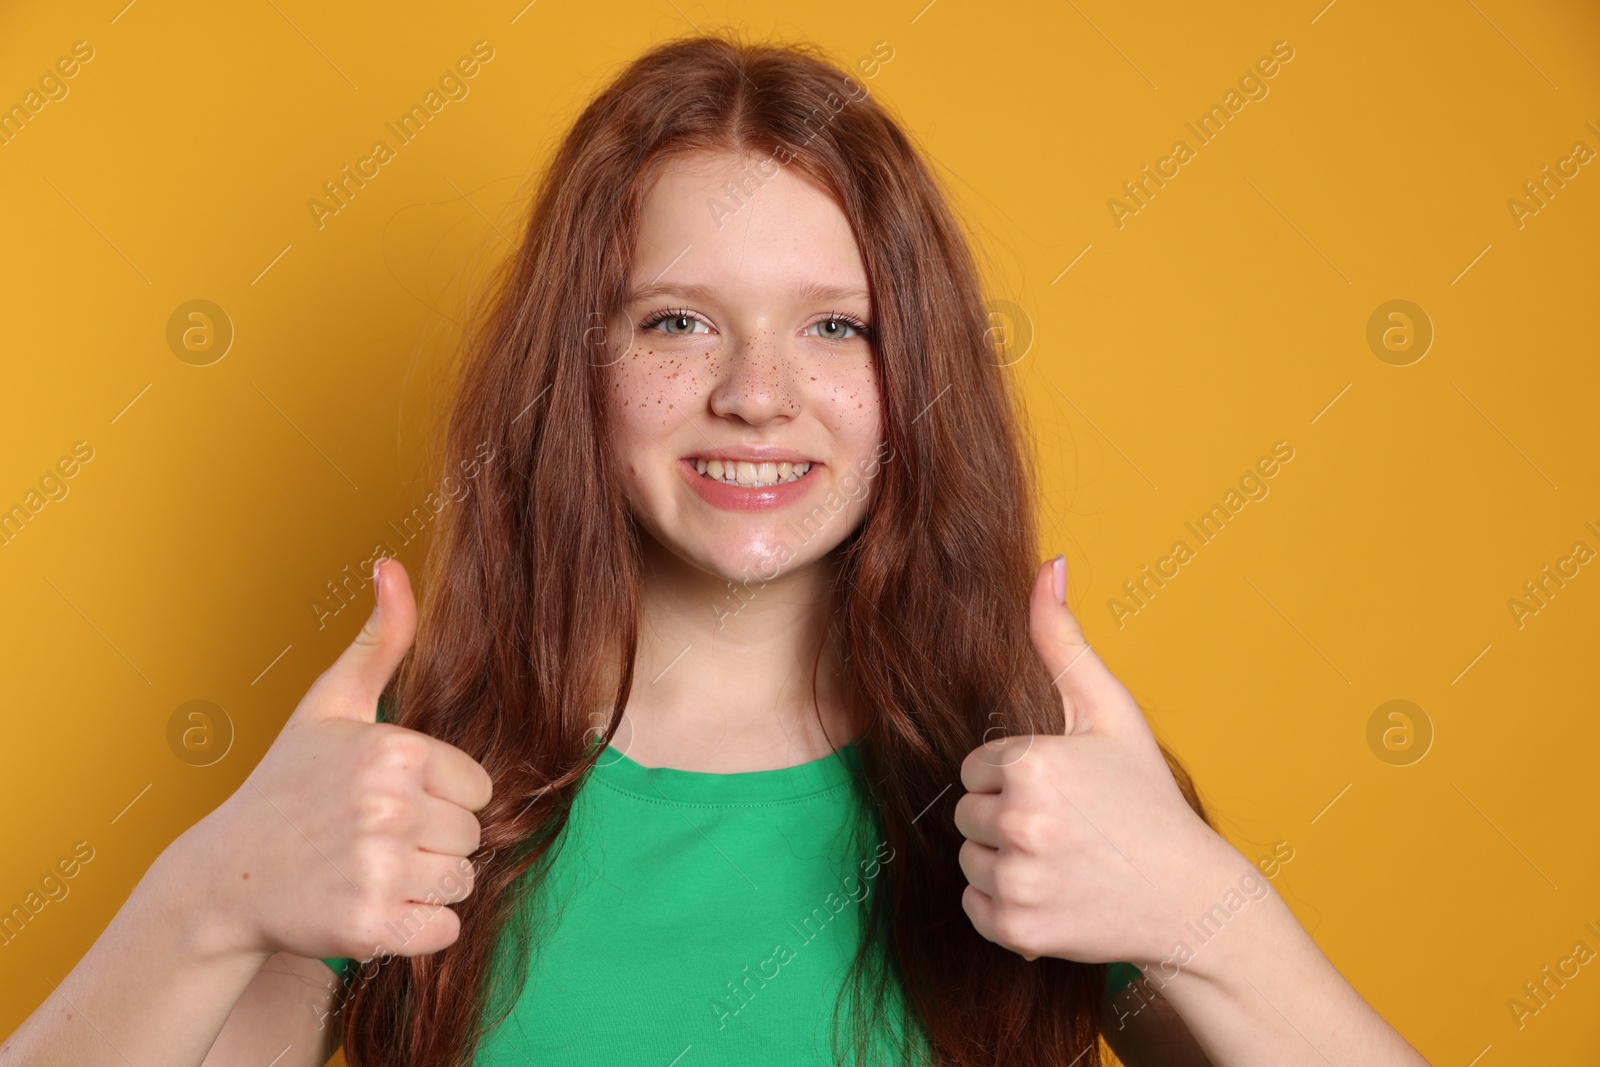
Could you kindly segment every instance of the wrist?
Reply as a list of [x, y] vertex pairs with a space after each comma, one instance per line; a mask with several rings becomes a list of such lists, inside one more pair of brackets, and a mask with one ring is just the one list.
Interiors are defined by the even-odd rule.
[[244, 916], [245, 912], [227, 891], [230, 886], [221, 875], [227, 869], [215, 847], [218, 831], [211, 815], [178, 837], [158, 856], [134, 891], [140, 909], [172, 936], [174, 952], [199, 964], [233, 960], [262, 963], [273, 954]]
[[1226, 936], [1245, 914], [1263, 911], [1274, 896], [1271, 886], [1248, 859], [1207, 826], [1184, 861], [1167, 867], [1182, 874], [1167, 876], [1177, 884], [1162, 885], [1170, 907], [1160, 925], [1160, 934], [1144, 956], [1129, 956], [1127, 960], [1149, 976], [1158, 975], [1170, 981], [1180, 973], [1209, 973], [1217, 962], [1218, 948], [1231, 939]]
[[1170, 979], [1180, 974], [1209, 985], [1228, 987], [1236, 976], [1250, 969], [1249, 961], [1260, 946], [1276, 940], [1285, 924], [1300, 932], [1297, 921], [1267, 879], [1247, 858], [1218, 837], [1215, 858], [1203, 869], [1208, 873], [1195, 881], [1195, 891], [1184, 895], [1186, 911], [1177, 917], [1172, 947], [1163, 959], [1159, 973]]

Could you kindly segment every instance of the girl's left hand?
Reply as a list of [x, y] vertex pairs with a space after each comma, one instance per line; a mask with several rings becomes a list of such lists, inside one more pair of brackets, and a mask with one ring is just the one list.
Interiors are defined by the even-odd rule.
[[959, 775], [966, 792], [955, 805], [954, 822], [965, 838], [958, 859], [969, 883], [961, 901], [980, 935], [1031, 960], [1046, 955], [1090, 963], [1129, 962], [1146, 967], [1170, 958], [1187, 922], [1206, 912], [1253, 865], [1195, 814], [1183, 796], [1135, 700], [1090, 647], [1065, 601], [1066, 561], [1059, 556], [1040, 567], [1030, 601], [1030, 632], [1036, 649], [1064, 702], [1066, 731], [1061, 735], [1023, 735], [989, 741], [966, 756]]

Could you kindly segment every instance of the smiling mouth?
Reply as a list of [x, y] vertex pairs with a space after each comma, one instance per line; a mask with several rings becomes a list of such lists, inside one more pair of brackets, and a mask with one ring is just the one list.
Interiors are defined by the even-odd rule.
[[691, 458], [690, 462], [701, 477], [724, 484], [748, 488], [761, 488], [796, 481], [805, 476], [813, 465], [808, 460], [796, 463], [766, 461], [760, 462]]

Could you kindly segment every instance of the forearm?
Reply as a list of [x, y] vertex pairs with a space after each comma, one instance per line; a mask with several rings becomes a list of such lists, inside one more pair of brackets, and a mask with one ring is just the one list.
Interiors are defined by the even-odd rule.
[[1379, 1067], [1427, 1067], [1427, 1061], [1361, 997], [1322, 953], [1280, 897], [1271, 890], [1259, 899], [1242, 898], [1243, 906], [1215, 913], [1226, 922], [1184, 926], [1180, 939], [1189, 951], [1143, 969], [1146, 975], [1121, 997], [1125, 1010], [1137, 1010], [1138, 989], [1148, 983], [1171, 1003], [1214, 1067], [1323, 1067], [1352, 1064]]
[[56, 988], [0, 1049], [0, 1066], [15, 1067], [68, 1062], [83, 1067], [197, 1067], [269, 954], [247, 951], [222, 932], [201, 900], [190, 899], [204, 890], [193, 876], [193, 857], [181, 846], [159, 857], [91, 948], [66, 977], [45, 976]]

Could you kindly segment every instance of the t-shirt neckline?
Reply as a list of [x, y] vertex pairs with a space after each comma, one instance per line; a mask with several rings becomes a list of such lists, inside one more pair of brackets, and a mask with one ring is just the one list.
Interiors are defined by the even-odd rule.
[[804, 799], [836, 789], [850, 782], [860, 760], [854, 738], [831, 753], [805, 763], [774, 769], [724, 773], [645, 767], [608, 743], [598, 755], [592, 773], [607, 785], [651, 800], [703, 804], [742, 804]]

